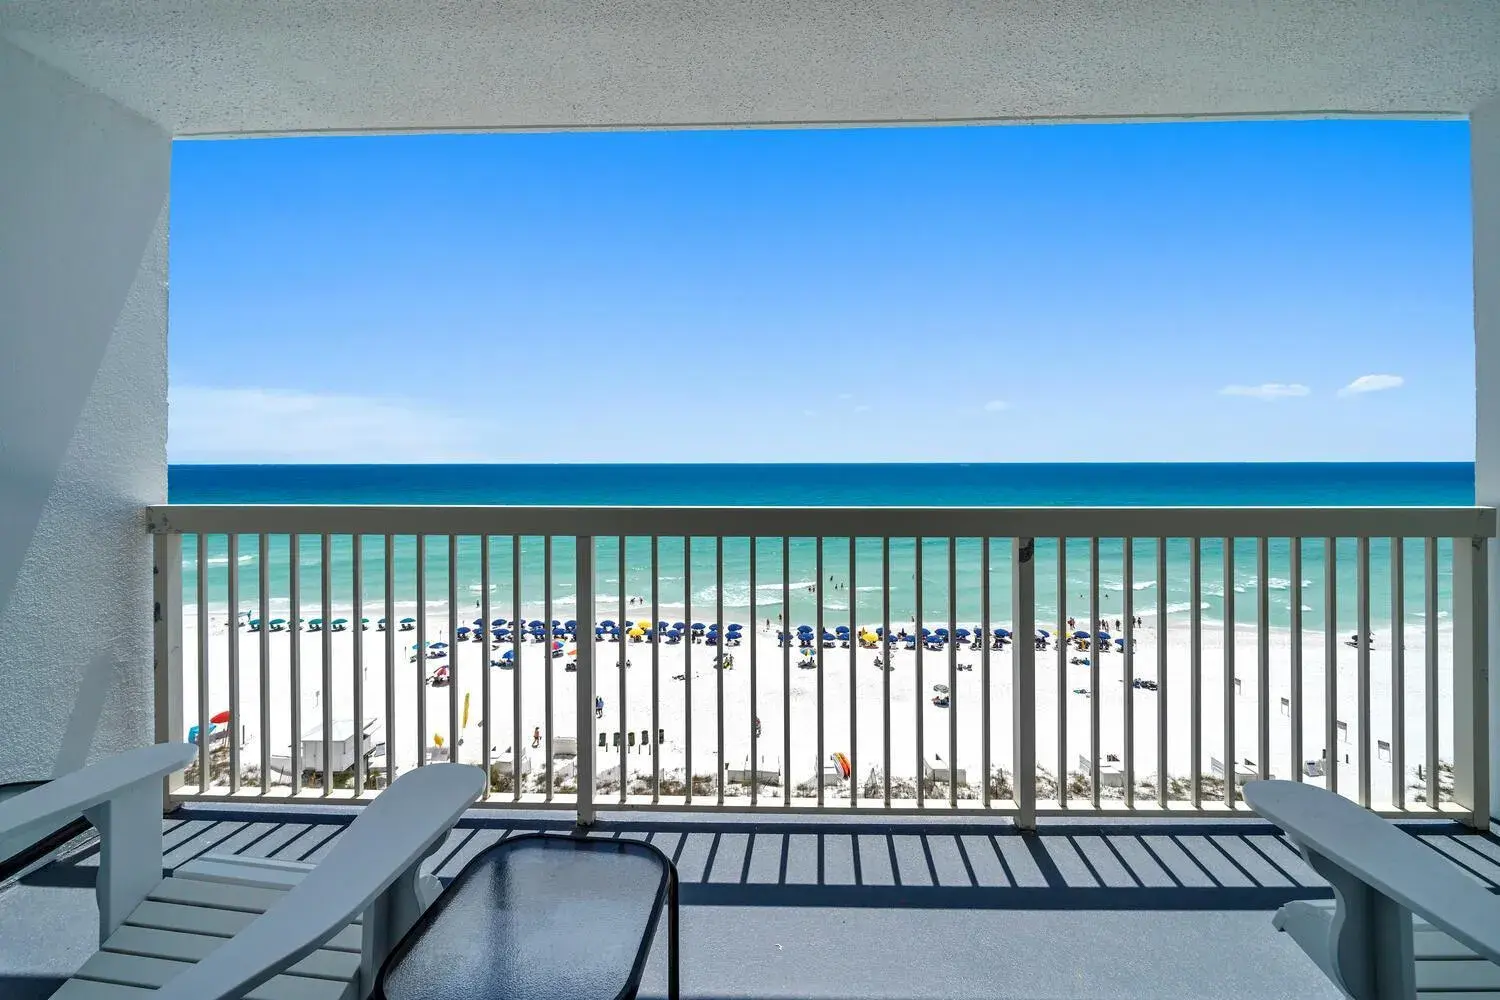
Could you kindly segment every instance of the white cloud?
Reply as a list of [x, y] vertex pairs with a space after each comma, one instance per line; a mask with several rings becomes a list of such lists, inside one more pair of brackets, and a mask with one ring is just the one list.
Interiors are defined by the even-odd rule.
[[818, 411], [810, 409], [804, 409], [802, 413], [804, 417], [813, 418], [818, 417]]
[[169, 454], [173, 462], [457, 462], [495, 459], [484, 442], [495, 439], [495, 428], [484, 421], [440, 411], [423, 404], [379, 398], [248, 387], [173, 386], [169, 394]]
[[997, 399], [988, 401], [983, 405], [982, 409], [987, 412], [998, 412], [1010, 409], [1010, 404], [1006, 401]]
[[1398, 375], [1386, 374], [1370, 374], [1360, 376], [1338, 391], [1340, 396], [1347, 396], [1398, 388], [1404, 384], [1404, 378]]
[[870, 411], [873, 408], [868, 404], [862, 404], [854, 406], [854, 413], [861, 413]]
[[1220, 395], [1247, 397], [1265, 400], [1272, 400], [1284, 398], [1309, 396], [1311, 391], [1306, 385], [1292, 383], [1264, 383], [1259, 385], [1231, 385], [1223, 387], [1220, 391]]
[[842, 401], [853, 400], [853, 394], [848, 392], [844, 392], [839, 394], [837, 398]]

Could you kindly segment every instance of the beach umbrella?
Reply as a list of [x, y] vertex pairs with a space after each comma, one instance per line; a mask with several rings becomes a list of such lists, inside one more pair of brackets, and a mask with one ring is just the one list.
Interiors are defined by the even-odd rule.
[[600, 622], [601, 626], [605, 628], [610, 628], [614, 627], [616, 623], [612, 620], [604, 620]]
[[471, 630], [467, 627], [459, 627], [456, 631], [456, 635], [463, 636], [467, 636]]
[[704, 624], [700, 622], [694, 622], [691, 627], [694, 631], [703, 631], [705, 628]]
[[1079, 630], [1072, 633], [1072, 638], [1077, 639], [1089, 639], [1089, 633]]
[[532, 620], [529, 624], [529, 628], [535, 629], [544, 627], [544, 623], [539, 620]]
[[672, 628], [666, 633], [669, 638], [678, 639], [681, 637], [682, 633], [680, 629]]
[[837, 637], [832, 633], [825, 630], [822, 635], [823, 641], [836, 641]]
[[950, 689], [947, 685], [938, 683], [940, 684], [934, 684], [932, 689], [937, 693], [945, 695], [950, 693]]
[[576, 620], [567, 620], [564, 624], [565, 628], [570, 631], [576, 631], [577, 625]]
[[443, 642], [433, 642], [429, 643], [429, 647], [435, 649], [441, 649], [448, 648], [448, 644]]
[[949, 635], [949, 630], [945, 628], [939, 628], [935, 629], [935, 633], [940, 636], [944, 636], [945, 637]]
[[670, 627], [669, 623], [665, 621], [659, 621], [657, 625], [658, 630], [663, 632], [667, 631]]
[[628, 635], [632, 638], [640, 638], [644, 636], [645, 630], [639, 627], [636, 627], [629, 630]]
[[1010, 630], [1002, 627], [995, 630], [995, 634], [1000, 637], [1009, 637], [1011, 634]]
[[743, 629], [742, 624], [732, 623], [727, 626], [729, 632], [739, 631]]
[[1122, 636], [1122, 638], [1117, 638], [1114, 640], [1116, 645], [1122, 647], [1125, 645], [1125, 640]]
[[644, 630], [648, 630], [653, 626], [649, 620], [638, 620], [635, 624], [637, 628]]
[[270, 624], [275, 625], [282, 625], [286, 624], [286, 619], [281, 618], [277, 618], [271, 620]]
[[955, 635], [959, 638], [968, 638], [971, 634], [970, 630], [966, 628], [959, 628], [955, 631]]
[[577, 647], [575, 646], [566, 650], [566, 656], [577, 656]]
[[475, 626], [482, 627], [484, 624], [484, 620], [481, 618], [477, 618], [472, 621], [472, 625]]
[[602, 626], [596, 626], [595, 631], [596, 636], [602, 636], [606, 633], [606, 629]]
[[332, 621], [332, 624], [337, 625], [344, 625], [348, 624], [348, 618], [337, 618]]
[[1110, 633], [1102, 631], [1097, 633], [1097, 637], [1102, 640], [1107, 641], [1111, 639]]
[[308, 624], [315, 625], [323, 625], [323, 618], [313, 618]]
[[225, 710], [217, 713], [210, 717], [210, 723], [214, 725], [219, 725], [226, 724], [230, 721], [231, 715], [229, 711]]
[[400, 624], [415, 624], [415, 619], [408, 617], [400, 620]]
[[514, 650], [506, 650], [502, 655], [502, 659], [508, 661], [513, 660], [515, 654]]
[[837, 625], [834, 630], [837, 633], [841, 635], [847, 634], [850, 632], [850, 628], [845, 625]]
[[553, 650], [559, 650], [563, 649], [564, 644], [559, 641], [553, 641], [552, 646]]
[[507, 624], [507, 620], [503, 618], [496, 618], [491, 623], [493, 627], [498, 627], [503, 626]]
[[672, 624], [671, 628], [677, 630], [682, 630], [686, 627], [684, 623], [679, 621]]
[[556, 628], [561, 626], [561, 621], [554, 619], [551, 623], [552, 627]]
[[1039, 628], [1035, 631], [1040, 637], [1045, 638], [1050, 638], [1050, 633], [1048, 630]]

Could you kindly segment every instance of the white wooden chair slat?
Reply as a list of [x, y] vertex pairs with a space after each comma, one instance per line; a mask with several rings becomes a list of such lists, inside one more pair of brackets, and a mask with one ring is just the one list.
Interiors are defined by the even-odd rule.
[[[99, 951], [87, 960], [74, 977], [159, 990], [166, 984], [177, 979], [190, 970], [205, 966], [154, 958]], [[283, 974], [271, 978], [261, 985], [243, 994], [245, 1000], [353, 1000], [353, 984]]]
[[103, 983], [75, 978], [69, 980], [52, 995], [51, 1000], [150, 1000], [154, 995], [154, 990], [111, 983]]
[[[255, 912], [233, 911], [147, 900], [127, 917], [127, 926], [203, 934], [216, 937], [228, 938], [242, 930], [260, 915]], [[359, 953], [362, 939], [360, 927], [351, 924], [325, 943], [324, 948]]]
[[263, 913], [283, 898], [287, 890], [280, 888], [272, 889], [185, 878], [171, 877], [161, 880], [147, 895], [152, 900], [223, 910], [230, 910], [253, 913]]
[[[223, 944], [226, 938], [181, 931], [168, 931], [127, 925], [116, 931], [104, 944], [103, 951], [186, 962], [202, 961]], [[287, 974], [347, 982], [359, 975], [360, 957], [358, 953], [324, 948], [312, 953], [286, 970]]]
[[264, 863], [265, 859], [242, 859], [221, 855], [202, 857], [178, 866], [172, 873], [172, 877], [207, 882], [225, 882], [240, 885], [283, 890], [291, 888], [315, 866], [298, 863], [294, 864], [269, 865]]

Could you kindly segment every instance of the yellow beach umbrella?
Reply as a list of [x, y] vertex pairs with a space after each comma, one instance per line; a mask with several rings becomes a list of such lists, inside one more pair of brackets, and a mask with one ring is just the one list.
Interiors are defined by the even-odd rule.
[[648, 630], [652, 627], [652, 623], [647, 620], [640, 620], [636, 622], [636, 627], [642, 630]]
[[640, 638], [644, 636], [644, 629], [637, 627], [629, 630], [627, 634], [632, 638]]

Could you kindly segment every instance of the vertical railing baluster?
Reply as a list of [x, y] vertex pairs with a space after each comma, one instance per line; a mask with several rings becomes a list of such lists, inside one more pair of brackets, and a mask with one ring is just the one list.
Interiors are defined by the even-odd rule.
[[1440, 796], [1439, 767], [1439, 697], [1438, 566], [1438, 540], [1434, 537], [1426, 537], [1424, 552], [1424, 584], [1425, 726], [1426, 802], [1430, 809], [1438, 809]]
[[1134, 538], [1126, 536], [1123, 540], [1123, 588], [1122, 592], [1124, 641], [1122, 651], [1124, 664], [1123, 689], [1124, 699], [1123, 714], [1124, 744], [1122, 752], [1122, 764], [1124, 775], [1124, 796], [1126, 809], [1134, 808], [1135, 802], [1135, 733], [1134, 706], [1136, 689], [1134, 685], [1134, 603], [1133, 599], [1134, 569]]
[[[620, 534], [618, 541], [619, 606], [622, 632], [618, 660], [618, 695], [619, 769], [619, 803], [625, 804], [628, 789], [627, 758], [628, 735], [630, 731], [630, 723], [627, 719], [627, 694], [628, 640], [633, 624], [626, 616], [629, 598], [627, 584], [627, 536]], [[651, 625], [654, 632], [655, 621]]]
[[1361, 806], [1371, 806], [1371, 749], [1372, 741], [1370, 677], [1370, 538], [1362, 535], [1356, 541], [1356, 571], [1357, 631], [1356, 660], [1357, 664], [1356, 687], [1356, 725], [1359, 736], [1356, 759], [1358, 763], [1357, 800]]
[[755, 621], [758, 614], [757, 597], [757, 578], [758, 538], [752, 535], [749, 539], [749, 598], [752, 636], [749, 654], [750, 678], [750, 767], [751, 783], [750, 796], [752, 808], [758, 805], [759, 772], [758, 733], [758, 659], [757, 652], [759, 641]]
[[1158, 537], [1156, 541], [1156, 681], [1158, 686], [1156, 702], [1157, 710], [1157, 806], [1163, 810], [1167, 808], [1170, 778], [1168, 772], [1168, 653], [1167, 640], [1169, 631], [1167, 602], [1168, 546], [1167, 537]]
[[924, 618], [923, 607], [923, 538], [919, 536], [914, 539], [914, 572], [915, 586], [914, 615], [917, 638], [915, 664], [915, 690], [914, 705], [916, 717], [915, 761], [916, 767], [916, 803], [919, 808], [923, 807], [925, 798], [924, 726], [923, 700], [925, 696], [924, 675], [924, 653], [928, 638], [923, 633]]
[[[545, 801], [550, 803], [554, 797], [554, 733], [556, 727], [553, 674], [551, 663], [551, 620], [553, 616], [553, 537], [550, 533], [543, 536], [543, 617], [546, 623], [546, 636], [541, 654], [544, 694], [546, 777]], [[587, 825], [582, 818], [583, 788], [585, 784], [585, 769], [584, 744], [588, 743], [588, 761], [592, 763], [593, 755], [592, 740], [584, 740], [584, 728], [580, 724], [575, 737], [578, 755], [575, 759], [575, 800], [579, 805], [580, 824]], [[576, 682], [576, 700], [581, 702], [592, 698], [592, 669], [588, 682], [584, 676], [581, 662]], [[589, 554], [590, 575], [588, 579], [590, 595], [592, 592], [592, 548]], [[583, 597], [580, 580], [575, 607], [581, 608]], [[591, 767], [587, 772], [591, 787], [593, 771]], [[518, 671], [522, 668], [518, 660], [516, 667]], [[589, 606], [592, 615], [592, 602]]]
[[[513, 773], [513, 801], [520, 802], [522, 777], [520, 763], [522, 752], [522, 636], [520, 619], [522, 614], [522, 535], [511, 535], [512, 574], [511, 599], [512, 703], [513, 751], [512, 769]], [[585, 609], [580, 599], [575, 604], [575, 612], [588, 642], [593, 640], [593, 606]], [[550, 755], [545, 765], [547, 772], [547, 784], [551, 786]], [[532, 773], [533, 764], [524, 771], [527, 777]], [[550, 733], [552, 720], [548, 719], [547, 724]]]
[[395, 688], [396, 666], [396, 647], [395, 634], [399, 626], [395, 617], [394, 568], [394, 535], [388, 533], [383, 536], [383, 555], [385, 634], [384, 645], [385, 662], [384, 679], [385, 726], [384, 733], [386, 772], [384, 779], [386, 786], [397, 776], [397, 728], [395, 723], [396, 701]]
[[324, 797], [331, 796], [333, 789], [332, 746], [332, 689], [333, 667], [332, 661], [331, 536], [325, 532], [320, 534], [320, 607], [322, 622], [320, 650], [321, 662], [321, 721], [322, 734], [321, 751], [322, 793]]
[[1090, 587], [1089, 593], [1090, 637], [1089, 649], [1090, 701], [1090, 802], [1095, 811], [1100, 807], [1101, 766], [1103, 755], [1101, 744], [1101, 663], [1103, 656], [1101, 635], [1100, 590], [1099, 572], [1100, 562], [1100, 539], [1094, 535], [1089, 541]]
[[[649, 743], [652, 748], [652, 804], [658, 804], [660, 799], [660, 760], [661, 748], [657, 737], [660, 732], [660, 647], [663, 637], [659, 633], [653, 642], [651, 654], [651, 731], [649, 735]], [[659, 575], [660, 535], [652, 534], [650, 540], [650, 559], [649, 576], [653, 627], [660, 633], [660, 613]]]
[[[991, 736], [992, 731], [990, 671], [991, 589], [991, 539], [987, 533], [981, 540], [980, 563], [980, 589], [981, 611], [979, 626], [980, 631], [981, 713], [981, 773], [982, 777], [981, 800], [984, 809], [991, 808], [990, 778], [992, 765]], [[1013, 608], [1012, 619], [1018, 653], [1013, 659], [1019, 669], [1019, 657], [1020, 644], [1023, 640], [1019, 618], [1015, 613], [1019, 608]], [[1013, 679], [1012, 692], [1014, 700], [1020, 687], [1018, 668]], [[1016, 767], [1015, 784], [1019, 783], [1021, 776]], [[1033, 627], [1032, 647], [1034, 660], [1035, 644]], [[1013, 554], [1013, 575], [1016, 573]], [[1021, 722], [1018, 713], [1015, 722]], [[1031, 722], [1034, 729], [1034, 712]]]
[[415, 673], [417, 688], [417, 767], [425, 766], [428, 742], [426, 708], [426, 667], [428, 646], [427, 642], [426, 561], [426, 536], [419, 532], [416, 536], [416, 640]]
[[1057, 660], [1056, 680], [1057, 696], [1057, 768], [1056, 793], [1059, 807], [1066, 807], [1069, 770], [1068, 751], [1068, 696], [1070, 692], [1067, 679], [1068, 652], [1072, 644], [1072, 628], [1068, 623], [1067, 605], [1069, 593], [1066, 573], [1067, 551], [1067, 536], [1059, 536], [1057, 562], [1057, 595], [1059, 639], [1056, 646]]
[[449, 712], [448, 721], [449, 737], [448, 742], [450, 762], [458, 762], [462, 731], [462, 721], [460, 717], [460, 685], [459, 652], [457, 642], [458, 612], [457, 583], [458, 537], [455, 533], [448, 536], [448, 549], [447, 572], [448, 577], [447, 638], [449, 645]]
[[292, 531], [289, 535], [289, 594], [290, 598], [289, 621], [290, 655], [289, 659], [291, 792], [294, 797], [301, 792], [303, 771], [301, 717], [301, 667], [300, 536]]
[[685, 663], [684, 674], [684, 700], [685, 704], [684, 721], [685, 728], [684, 739], [685, 803], [691, 804], [693, 792], [693, 750], [692, 657], [694, 640], [691, 608], [692, 600], [692, 535], [684, 536], [684, 623], [687, 627], [687, 642], [684, 652]]
[[1261, 536], [1257, 541], [1257, 561], [1258, 599], [1257, 614], [1257, 777], [1263, 780], [1270, 777], [1271, 742], [1270, 737], [1270, 613], [1268, 580], [1269, 574], [1269, 540]]
[[825, 586], [823, 579], [824, 561], [824, 538], [818, 535], [815, 539], [815, 575], [816, 617], [815, 621], [816, 639], [816, 692], [815, 699], [817, 715], [816, 734], [817, 759], [815, 769], [816, 797], [819, 808], [824, 807], [824, 788], [823, 773], [825, 757], [824, 726], [825, 703], [824, 698], [825, 689], [824, 622]]
[[956, 569], [956, 553], [957, 537], [950, 536], [947, 541], [948, 557], [948, 682], [950, 703], [948, 717], [948, 778], [948, 793], [949, 807], [957, 809], [957, 715], [959, 708], [957, 673], [958, 642], [957, 638], [956, 601], [957, 576]]
[[1391, 667], [1392, 731], [1390, 743], [1391, 785], [1392, 804], [1395, 809], [1405, 809], [1405, 746], [1406, 734], [1404, 620], [1405, 612], [1404, 575], [1404, 556], [1405, 538], [1394, 537], [1390, 540], [1391, 550]]
[[[1035, 627], [1035, 538], [1012, 538], [1011, 583], [1014, 649], [1013, 656], [1013, 792], [1017, 806], [1016, 825], [1023, 830], [1034, 830], [1036, 825], [1036, 752]], [[990, 642], [987, 636], [982, 647], [988, 651]], [[1023, 641], [1027, 635], [1033, 636], [1033, 641]], [[985, 572], [988, 578], [988, 561], [986, 557]], [[988, 772], [984, 781], [988, 786]]]
[[[494, 740], [494, 728], [491, 716], [492, 704], [492, 671], [493, 629], [491, 585], [491, 535], [485, 533], [480, 536], [481, 650], [481, 763], [485, 776], [483, 799], [487, 801], [491, 795], [494, 785], [492, 751]], [[511, 780], [513, 785], [519, 781], [521, 746], [513, 742], [511, 760]]]
[[1329, 537], [1324, 539], [1324, 609], [1325, 735], [1325, 787], [1334, 792], [1338, 790], [1337, 710], [1337, 538]]
[[1489, 538], [1453, 537], [1453, 724], [1453, 801], [1467, 811], [1466, 825], [1487, 833], [1491, 819], [1489, 770], [1490, 766], [1488, 665], [1489, 647], [1488, 550]]
[[1121, 650], [1125, 661], [1125, 748], [1121, 752], [1121, 760], [1125, 773], [1125, 808], [1136, 808], [1136, 539], [1124, 537], [1125, 559], [1122, 598], [1125, 615], [1125, 648]]
[[209, 718], [211, 714], [209, 681], [210, 621], [208, 606], [208, 578], [207, 533], [200, 531], [196, 535], [197, 605], [196, 611], [197, 683], [198, 717], [197, 730], [199, 745], [199, 793], [206, 794], [209, 788], [210, 770]]
[[716, 698], [716, 760], [717, 770], [715, 781], [717, 806], [723, 806], [725, 797], [724, 790], [727, 765], [725, 754], [724, 659], [727, 646], [727, 636], [723, 600], [723, 570], [724, 540], [723, 535], [715, 535], [715, 620], [717, 635], [715, 650]]
[[354, 728], [353, 736], [355, 748], [354, 761], [354, 796], [363, 796], [365, 789], [366, 771], [363, 639], [364, 623], [363, 600], [363, 536], [357, 532], [351, 536], [351, 569], [352, 579], [351, 600], [352, 656], [352, 681]]
[[1191, 808], [1195, 811], [1201, 810], [1202, 753], [1202, 537], [1194, 536], [1190, 541], [1190, 648], [1189, 653], [1190, 751], [1191, 755], [1189, 771]]
[[[595, 756], [593, 696], [596, 689], [594, 647], [591, 641], [578, 644], [575, 700], [576, 762], [576, 822], [579, 827], [590, 827], [595, 821], [594, 793]], [[581, 625], [586, 621], [591, 625], [595, 617], [595, 577], [594, 564], [596, 537], [579, 535], [575, 540], [575, 607]], [[544, 668], [547, 677], [549, 798], [551, 785], [552, 726], [551, 651], [552, 536], [548, 534], [544, 541], [546, 564], [545, 618], [548, 636], [544, 653]], [[619, 638], [622, 646], [626, 643], [628, 630], [622, 628]], [[623, 593], [625, 582], [622, 575], [619, 586]], [[589, 610], [585, 620], [583, 616], [584, 607]]]
[[883, 794], [885, 808], [891, 808], [892, 777], [891, 714], [891, 677], [894, 670], [893, 659], [895, 648], [891, 640], [890, 603], [890, 536], [882, 536], [882, 609], [881, 650], [883, 696], [882, 711], [883, 735], [883, 757], [882, 761], [884, 785]]
[[1237, 634], [1235, 608], [1234, 537], [1224, 537], [1223, 542], [1223, 604], [1224, 614], [1223, 637], [1223, 676], [1224, 800], [1231, 809], [1235, 808], [1237, 784], [1238, 761], [1236, 731], [1236, 688], [1235, 659]]
[[1291, 606], [1290, 613], [1290, 658], [1288, 706], [1289, 718], [1291, 766], [1294, 773], [1294, 780], [1301, 782], [1304, 776], [1303, 731], [1304, 721], [1302, 700], [1303, 686], [1304, 634], [1302, 605], [1303, 597], [1303, 538], [1293, 536], [1290, 541]]
[[793, 633], [790, 612], [789, 557], [790, 537], [784, 535], [781, 540], [781, 565], [783, 634], [786, 638], [782, 645], [783, 685], [783, 717], [782, 803], [784, 807], [790, 807], [792, 790], [791, 779], [791, 685], [790, 662], [791, 654], [790, 637]]
[[241, 771], [240, 756], [240, 735], [243, 730], [240, 693], [241, 689], [238, 566], [238, 534], [232, 531], [226, 534], [227, 562], [228, 651], [229, 720], [229, 788], [231, 796], [239, 791]]
[[[849, 660], [849, 757], [850, 769], [849, 784], [851, 808], [857, 808], [859, 800], [857, 738], [858, 730], [857, 707], [857, 654], [861, 644], [861, 635], [858, 615], [857, 558], [858, 538], [851, 535], [849, 542], [849, 560], [850, 572], [848, 588], [849, 602], [850, 653]], [[752, 606], [754, 599], [754, 586], [752, 582], [751, 591]]]
[[264, 796], [268, 793], [271, 777], [270, 747], [271, 731], [269, 627], [269, 535], [263, 532], [259, 535], [257, 563], [258, 582], [259, 620], [258, 650], [259, 654], [259, 699], [260, 757], [259, 761], [260, 781], [259, 795]]

